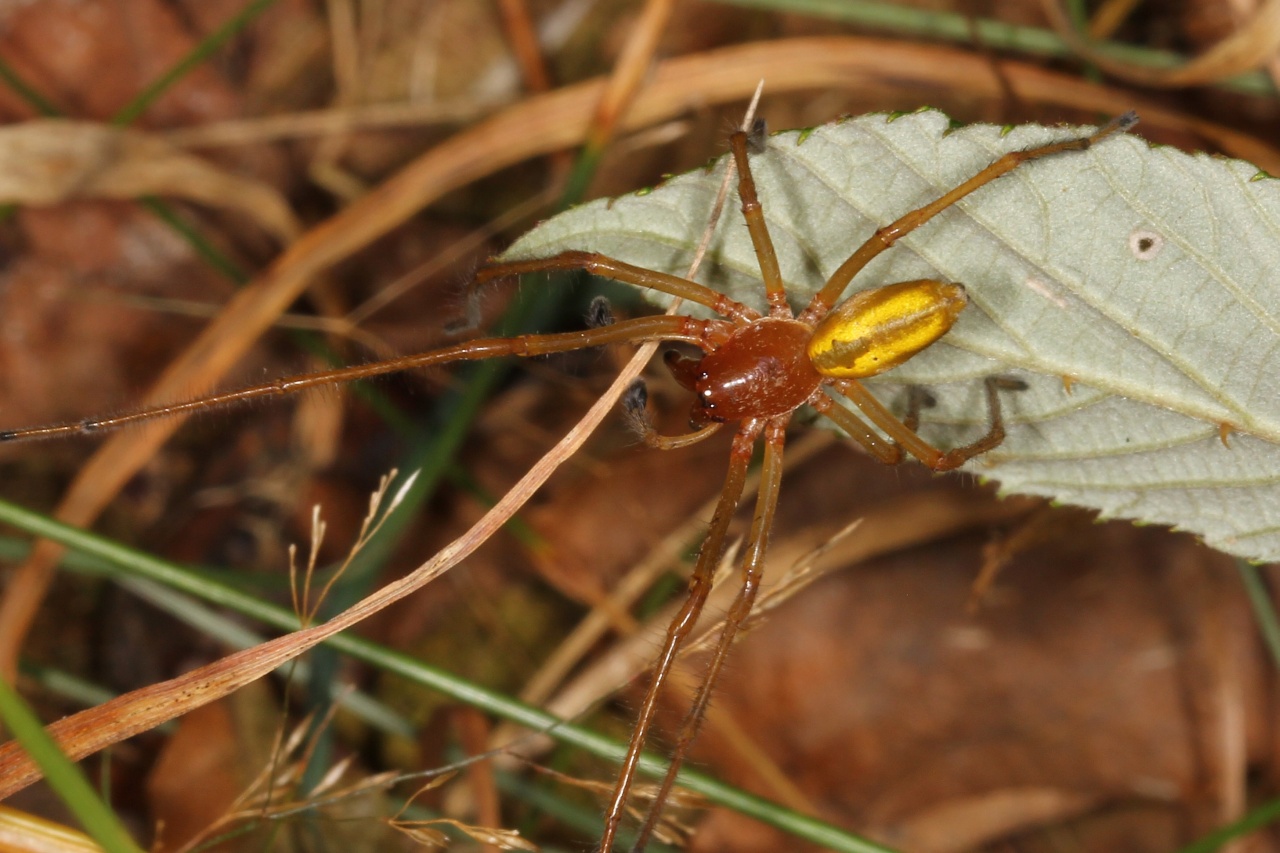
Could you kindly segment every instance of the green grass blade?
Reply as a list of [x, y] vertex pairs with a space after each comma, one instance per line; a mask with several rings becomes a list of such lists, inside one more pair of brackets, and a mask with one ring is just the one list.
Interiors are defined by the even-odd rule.
[[[902, 37], [935, 40], [980, 47], [986, 50], [1002, 50], [1044, 57], [1074, 57], [1074, 52], [1056, 33], [1042, 28], [1014, 25], [998, 20], [972, 16], [958, 12], [935, 11], [875, 0], [717, 0], [727, 4], [819, 17], [887, 30]], [[1171, 52], [1112, 42], [1102, 42], [1095, 47], [1112, 58], [1154, 69], [1177, 67], [1188, 62], [1187, 57]], [[1257, 95], [1275, 95], [1275, 86], [1268, 76], [1258, 71], [1226, 79], [1217, 87]]]
[[60, 109], [19, 76], [15, 69], [0, 57], [0, 79], [42, 116], [55, 117], [62, 115]]
[[0, 678], [0, 719], [41, 769], [46, 780], [87, 832], [109, 853], [141, 853], [141, 849], [132, 839], [106, 803], [98, 796], [79, 767], [64, 754], [47, 734], [33, 711], [7, 682]]
[[1274, 665], [1280, 671], [1280, 623], [1269, 591], [1261, 575], [1260, 567], [1247, 561], [1237, 559], [1237, 566], [1260, 632]]
[[1255, 808], [1238, 820], [1221, 828], [1182, 848], [1178, 853], [1214, 853], [1225, 845], [1246, 835], [1255, 830], [1280, 820], [1280, 798], [1263, 804]]
[[252, 0], [244, 9], [203, 39], [185, 56], [141, 92], [128, 104], [113, 116], [111, 124], [123, 127], [133, 123], [169, 88], [188, 73], [203, 63], [216, 51], [274, 4], [277, 0]]

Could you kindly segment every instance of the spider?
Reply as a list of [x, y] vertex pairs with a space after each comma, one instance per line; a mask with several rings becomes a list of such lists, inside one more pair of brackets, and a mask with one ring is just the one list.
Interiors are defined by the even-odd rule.
[[[637, 718], [607, 811], [599, 851], [613, 850], [661, 690], [706, 601], [715, 569], [724, 555], [730, 522], [740, 502], [756, 443], [764, 441], [764, 453], [756, 506], [742, 561], [740, 590], [729, 610], [699, 688], [680, 727], [668, 767], [632, 848], [643, 851], [655, 829], [681, 764], [697, 734], [726, 655], [756, 598], [779, 494], [786, 429], [795, 412], [806, 404], [825, 416], [881, 462], [897, 465], [907, 454], [936, 472], [951, 470], [999, 445], [1005, 437], [999, 392], [1025, 387], [1018, 380], [992, 375], [985, 382], [989, 429], [973, 442], [943, 452], [916, 434], [920, 409], [930, 403], [927, 393], [914, 389], [901, 420], [867, 391], [859, 380], [885, 372], [913, 357], [946, 334], [968, 302], [963, 285], [930, 280], [902, 282], [859, 291], [841, 303], [846, 288], [870, 261], [959, 200], [1031, 160], [1088, 147], [1137, 123], [1136, 115], [1129, 112], [1085, 136], [1006, 154], [951, 190], [876, 231], [841, 264], [798, 315], [792, 311], [751, 171], [747, 133], [738, 131], [729, 140], [738, 175], [738, 194], [763, 281], [768, 312], [763, 313], [699, 283], [590, 252], [568, 251], [549, 258], [489, 264], [476, 275], [477, 283], [528, 273], [577, 270], [681, 298], [709, 309], [718, 317], [704, 320], [680, 315], [650, 316], [615, 322], [601, 311], [594, 327], [577, 332], [480, 339], [383, 362], [277, 380], [272, 383], [110, 417], [0, 432], [0, 441], [40, 439], [113, 429], [137, 422], [425, 366], [505, 356], [528, 357], [617, 343], [682, 342], [702, 350], [700, 359], [669, 352], [663, 357], [674, 378], [694, 395], [688, 435], [660, 436], [646, 418], [643, 385], [634, 386], [623, 405], [649, 445], [666, 449], [696, 443], [730, 423], [736, 424], [725, 482], [693, 570], [683, 606], [670, 624]], [[862, 417], [837, 402], [838, 397], [851, 402]]]

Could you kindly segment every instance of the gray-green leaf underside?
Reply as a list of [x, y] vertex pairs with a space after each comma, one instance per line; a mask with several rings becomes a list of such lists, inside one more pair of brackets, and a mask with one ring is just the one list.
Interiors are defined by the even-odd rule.
[[[850, 290], [927, 277], [966, 284], [972, 303], [945, 339], [870, 385], [883, 400], [900, 411], [908, 384], [925, 386], [939, 399], [920, 431], [943, 448], [966, 442], [981, 432], [986, 418], [981, 379], [996, 374], [1025, 378], [1030, 390], [1002, 395], [1009, 429], [1005, 445], [967, 465], [970, 471], [999, 481], [1004, 489], [1096, 508], [1105, 515], [1176, 526], [1225, 551], [1252, 559], [1280, 560], [1280, 185], [1246, 163], [1156, 147], [1126, 135], [1093, 147], [1029, 163], [978, 191], [898, 243], [857, 276]], [[873, 230], [941, 194], [1006, 152], [1080, 134], [1079, 129], [977, 126], [951, 131], [948, 117], [933, 111], [892, 118], [875, 115], [773, 136], [751, 162], [788, 289], [799, 306]], [[723, 158], [713, 169], [682, 175], [650, 192], [587, 204], [547, 221], [513, 245], [506, 259], [547, 256], [568, 249], [594, 250], [645, 267], [683, 275], [707, 222], [724, 168]], [[757, 307], [762, 303], [759, 270], [732, 194], [698, 279]], [[1228, 448], [1218, 437], [1222, 423], [1233, 429]]]

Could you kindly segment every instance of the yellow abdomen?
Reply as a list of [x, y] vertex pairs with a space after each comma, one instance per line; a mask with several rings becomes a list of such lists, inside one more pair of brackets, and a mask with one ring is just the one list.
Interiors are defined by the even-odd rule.
[[963, 286], [930, 280], [918, 280], [899, 283], [859, 292], [837, 307], [817, 325], [807, 345], [807, 353], [815, 369], [825, 377], [854, 379], [872, 376], [899, 365], [946, 334], [968, 302]]

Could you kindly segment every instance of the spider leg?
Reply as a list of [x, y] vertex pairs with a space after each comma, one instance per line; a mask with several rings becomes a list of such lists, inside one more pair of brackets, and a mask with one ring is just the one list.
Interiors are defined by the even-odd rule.
[[611, 305], [606, 297], [598, 295], [591, 300], [586, 314], [585, 321], [588, 328], [597, 328], [614, 325], [616, 321]]
[[738, 173], [738, 190], [741, 201], [741, 209], [748, 228], [761, 272], [771, 316], [789, 318], [793, 317], [782, 280], [776, 252], [762, 210], [748, 159], [748, 136], [744, 131], [737, 131], [729, 138]]
[[888, 465], [897, 465], [902, 459], [902, 449], [900, 445], [885, 441], [856, 414], [833, 400], [826, 392], [819, 390], [808, 402], [813, 408], [833, 422], [844, 432], [879, 461]]
[[1114, 119], [1087, 136], [1049, 144], [1026, 150], [1007, 153], [967, 180], [932, 202], [909, 212], [892, 223], [879, 229], [836, 270], [800, 316], [801, 321], [812, 323], [826, 315], [839, 300], [849, 283], [869, 262], [900, 239], [969, 194], [1029, 161], [1067, 151], [1087, 149], [1106, 137], [1133, 127], [1137, 122], [1137, 113], [1130, 112]]
[[660, 450], [670, 450], [686, 447], [708, 438], [725, 425], [721, 422], [713, 422], [689, 433], [675, 436], [665, 436], [657, 432], [648, 414], [647, 407], [647, 389], [643, 380], [637, 380], [628, 389], [622, 399], [623, 412], [629, 426], [638, 434], [645, 445]]
[[986, 434], [971, 444], [947, 451], [934, 470], [950, 470], [960, 466], [973, 457], [985, 453], [1001, 444], [1005, 437], [1005, 432], [999, 395], [999, 390], [1026, 390], [1026, 382], [1008, 377], [990, 376], [984, 382], [989, 414], [989, 428]]
[[[881, 462], [890, 465], [899, 464], [903, 458], [903, 445], [896, 440], [887, 443], [854, 412], [836, 403], [824, 392], [818, 391], [808, 403], [832, 421], [844, 432]], [[911, 435], [916, 434], [921, 408], [934, 405], [934, 399], [923, 389], [913, 385], [909, 390], [908, 401], [908, 411], [900, 423]]]
[[943, 454], [912, 431], [908, 431], [899, 419], [866, 390], [865, 386], [858, 380], [836, 380], [831, 384], [843, 396], [855, 404], [864, 416], [908, 453], [925, 465], [936, 470]]
[[641, 706], [606, 815], [603, 835], [598, 850], [607, 853], [612, 850], [646, 739], [655, 714], [659, 694], [682, 646], [698, 620], [709, 593], [715, 571], [724, 551], [727, 532], [742, 493], [755, 442], [764, 428], [764, 421], [750, 420], [740, 426], [733, 441], [726, 480], [690, 580], [686, 599], [681, 609], [668, 628], [664, 644], [655, 664], [651, 681]]
[[724, 625], [701, 684], [682, 724], [667, 770], [631, 852], [641, 853], [655, 828], [684, 758], [697, 735], [721, 669], [739, 629], [751, 611], [759, 589], [764, 567], [765, 554], [776, 511], [783, 470], [782, 465], [786, 426], [791, 417], [789, 413], [769, 420], [764, 429], [765, 449], [757, 501], [742, 566], [742, 585], [725, 618]]
[[[856, 380], [839, 380], [832, 383], [839, 392], [856, 405], [865, 416], [903, 449], [925, 465], [935, 471], [948, 471], [959, 467], [972, 458], [994, 448], [1004, 441], [1005, 433], [998, 390], [1022, 390], [1027, 387], [1021, 380], [1005, 377], [988, 377], [985, 383], [990, 425], [987, 433], [973, 443], [944, 452], [932, 446], [895, 416]], [[844, 429], [846, 424], [830, 413], [824, 412]]]
[[548, 258], [490, 264], [477, 271], [474, 283], [481, 284], [495, 279], [535, 272], [581, 270], [616, 281], [669, 294], [706, 307], [726, 319], [746, 321], [760, 318], [759, 312], [705, 286], [677, 276], [632, 265], [598, 253], [581, 251], [567, 251]]
[[381, 362], [303, 375], [193, 400], [147, 408], [109, 417], [5, 431], [0, 431], [0, 442], [51, 438], [109, 430], [137, 422], [290, 394], [307, 389], [369, 378], [404, 370], [460, 361], [480, 360], [504, 356], [528, 357], [587, 348], [611, 343], [657, 341], [685, 341], [707, 350], [723, 340], [732, 328], [725, 321], [692, 319], [677, 314], [635, 318], [599, 328], [555, 334], [479, 339], [435, 350]]
[[914, 385], [909, 387], [907, 412], [902, 420], [904, 426], [911, 432], [918, 432], [921, 408], [932, 408], [936, 403], [935, 399], [923, 388]]

